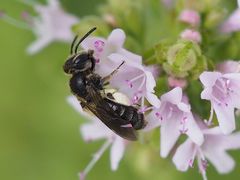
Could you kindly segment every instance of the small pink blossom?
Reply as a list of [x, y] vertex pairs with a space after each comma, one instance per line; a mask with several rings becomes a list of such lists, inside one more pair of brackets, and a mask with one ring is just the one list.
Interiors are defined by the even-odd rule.
[[221, 32], [226, 33], [230, 33], [240, 31], [240, 8], [239, 8], [235, 10], [228, 18], [221, 26], [220, 28]]
[[204, 99], [209, 100], [211, 103], [212, 108], [215, 112], [221, 129], [224, 134], [228, 134], [232, 132], [236, 128], [235, 125], [234, 108], [240, 108], [240, 93], [239, 88], [240, 90], [240, 73], [234, 73], [222, 74], [219, 72], [203, 72], [200, 76], [200, 80], [204, 86], [204, 89], [201, 94], [201, 98]]
[[194, 161], [197, 157], [198, 167], [202, 175], [204, 180], [207, 180], [206, 174], [206, 170], [208, 166], [208, 160], [210, 161], [219, 173], [224, 174], [229, 172], [234, 169], [235, 164], [234, 160], [226, 153], [227, 150], [240, 149], [240, 132], [229, 135], [223, 135], [219, 127], [216, 127], [211, 129], [204, 128], [202, 130], [204, 134], [204, 142], [200, 146], [196, 144], [189, 138], [182, 144], [178, 148], [173, 158], [173, 162], [176, 166], [178, 170], [183, 171], [188, 171], [189, 167], [193, 167]]
[[184, 97], [182, 93], [182, 88], [177, 87], [161, 96], [161, 104], [160, 108], [154, 108], [146, 117], [148, 123], [146, 127], [145, 126], [145, 131], [153, 130], [151, 129], [161, 126], [160, 145], [161, 150], [160, 155], [163, 157], [167, 157], [169, 153], [182, 133], [189, 136], [196, 144], [201, 145], [203, 142], [203, 135], [195, 121], [191, 112], [189, 104], [185, 103], [183, 100]]
[[202, 39], [201, 34], [197, 31], [191, 29], [187, 29], [183, 31], [180, 36], [181, 36], [182, 39], [188, 40], [198, 43], [200, 43]]
[[49, 44], [54, 41], [56, 41], [71, 42], [73, 38], [73, 34], [71, 30], [71, 26], [77, 23], [79, 20], [78, 18], [63, 11], [58, 0], [48, 0], [48, 4], [46, 5], [42, 5], [36, 4], [34, 7], [37, 13], [38, 13], [38, 17], [34, 17], [30, 20], [32, 20], [32, 28], [37, 37], [37, 40], [30, 45], [27, 50], [28, 54], [32, 54], [36, 53]]
[[193, 10], [187, 9], [185, 10], [183, 10], [180, 15], [179, 18], [179, 20], [185, 23], [187, 23], [195, 27], [198, 26], [199, 26], [200, 22], [200, 16], [198, 12]]
[[169, 87], [173, 88], [178, 87], [185, 88], [187, 85], [187, 83], [186, 79], [180, 79], [170, 76], [168, 78], [168, 83]]
[[217, 65], [217, 70], [222, 73], [224, 74], [227, 73], [240, 73], [240, 61], [226, 60], [228, 61], [224, 61], [224, 62]]

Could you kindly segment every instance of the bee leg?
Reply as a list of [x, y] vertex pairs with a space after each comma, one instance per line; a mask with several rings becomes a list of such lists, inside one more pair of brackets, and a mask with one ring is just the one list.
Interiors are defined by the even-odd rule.
[[83, 110], [86, 106], [85, 103], [80, 102], [80, 104]]
[[104, 86], [109, 84], [109, 82], [113, 75], [117, 73], [117, 72], [120, 68], [125, 62], [124, 60], [113, 72], [103, 78], [102, 79], [103, 84]]

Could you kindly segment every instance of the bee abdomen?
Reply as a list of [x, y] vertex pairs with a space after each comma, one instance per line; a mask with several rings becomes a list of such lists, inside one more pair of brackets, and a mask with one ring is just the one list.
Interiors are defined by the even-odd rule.
[[144, 115], [142, 113], [138, 113], [138, 110], [135, 108], [131, 106], [127, 106], [122, 104], [117, 103], [108, 99], [106, 99], [107, 104], [108, 103], [110, 110], [114, 111], [114, 113], [121, 117], [123, 119], [132, 124], [133, 128], [137, 130], [144, 128], [146, 124], [144, 119]]

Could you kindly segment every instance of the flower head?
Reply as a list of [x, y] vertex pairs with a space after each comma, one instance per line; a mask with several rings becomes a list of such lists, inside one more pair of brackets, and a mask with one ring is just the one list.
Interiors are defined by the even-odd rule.
[[36, 53], [53, 41], [56, 41], [71, 42], [73, 37], [73, 34], [71, 30], [71, 26], [77, 23], [79, 20], [78, 18], [63, 11], [63, 9], [61, 8], [58, 0], [48, 0], [48, 4], [46, 5], [42, 5], [36, 4], [34, 7], [39, 16], [37, 17], [32, 18], [32, 28], [37, 37], [37, 40], [30, 45], [27, 49], [28, 53], [32, 54]]
[[182, 93], [182, 88], [177, 87], [169, 92], [161, 96], [161, 104], [160, 108], [154, 108], [150, 114], [145, 118], [149, 121], [145, 129], [147, 131], [159, 126], [161, 126], [161, 156], [166, 158], [170, 151], [173, 147], [181, 134], [186, 134], [197, 144], [201, 145], [203, 141], [203, 136], [198, 126], [195, 122], [191, 112], [190, 107], [184, 100]]
[[240, 108], [240, 91], [239, 93], [240, 85], [240, 73], [234, 73], [222, 74], [218, 72], [203, 72], [200, 76], [200, 80], [204, 86], [204, 89], [201, 94], [201, 98], [204, 99], [209, 100], [213, 109], [215, 112], [221, 129], [224, 134], [228, 134], [235, 130], [235, 125], [234, 108]]
[[230, 172], [234, 167], [235, 164], [233, 159], [226, 153], [227, 150], [234, 149], [240, 149], [240, 133], [235, 133], [231, 135], [223, 135], [219, 127], [211, 128], [213, 129], [207, 129], [206, 127], [202, 130], [204, 134], [204, 143], [200, 146], [194, 143], [190, 138], [186, 140], [183, 144], [179, 146], [173, 158], [173, 161], [179, 171], [188, 171], [189, 167], [193, 167], [194, 162], [195, 158], [197, 158], [199, 170], [202, 175], [204, 180], [206, 179], [206, 169], [208, 165], [207, 159], [212, 163], [218, 172], [222, 174]]

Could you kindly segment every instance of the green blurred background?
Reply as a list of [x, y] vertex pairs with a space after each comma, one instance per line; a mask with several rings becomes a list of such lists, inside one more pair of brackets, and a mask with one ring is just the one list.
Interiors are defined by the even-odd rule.
[[[26, 54], [26, 47], [36, 38], [33, 34], [21, 29], [16, 28], [0, 20], [0, 80], [1, 84], [0, 91], [0, 117], [1, 121], [0, 128], [0, 180], [77, 180], [79, 171], [83, 169], [91, 159], [93, 154], [101, 145], [103, 141], [86, 144], [79, 135], [79, 127], [84, 121], [76, 111], [66, 103], [66, 97], [70, 94], [68, 84], [68, 77], [62, 72], [62, 65], [68, 55], [69, 49], [69, 44], [59, 43], [53, 43], [36, 55], [30, 56]], [[171, 162], [171, 159], [160, 159], [158, 150], [143, 144], [136, 143], [128, 149], [116, 172], [110, 171], [109, 156], [109, 151], [107, 151], [87, 177], [88, 180], [103, 179], [113, 179], [117, 180], [124, 179], [139, 180], [150, 179], [163, 179], [167, 180], [178, 179], [202, 179], [196, 168], [186, 173], [178, 172]], [[82, 0], [62, 0], [61, 2], [66, 10], [80, 17], [87, 14], [91, 14], [96, 12], [96, 7], [105, 1], [90, 0], [86, 1]], [[25, 10], [35, 13], [32, 8], [17, 1], [8, 1], [0, 0], [0, 9], [4, 10], [11, 16], [18, 18], [21, 12]], [[220, 175], [210, 166], [208, 170], [208, 175], [209, 179], [239, 179], [240, 158], [239, 152], [230, 152], [235, 158], [237, 166], [231, 174], [225, 175]]]

